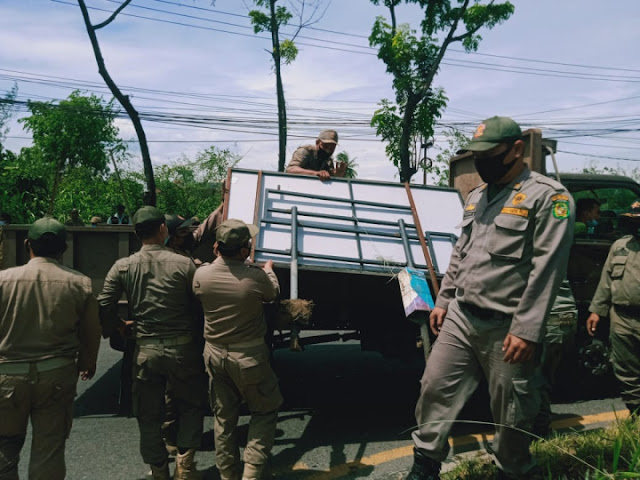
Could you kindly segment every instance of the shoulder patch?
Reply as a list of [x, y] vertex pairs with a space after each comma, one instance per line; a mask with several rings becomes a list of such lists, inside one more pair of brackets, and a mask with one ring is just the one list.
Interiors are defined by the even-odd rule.
[[551, 197], [551, 200], [555, 202], [560, 200], [567, 201], [569, 200], [569, 197], [566, 195], [562, 194], [558, 194]]
[[552, 212], [554, 217], [558, 219], [565, 219], [569, 217], [570, 212], [569, 201], [567, 200], [554, 200], [552, 206]]

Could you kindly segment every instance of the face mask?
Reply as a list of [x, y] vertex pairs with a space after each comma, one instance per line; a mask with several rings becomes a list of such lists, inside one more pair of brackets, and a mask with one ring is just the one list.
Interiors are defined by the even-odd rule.
[[483, 181], [489, 184], [494, 184], [507, 174], [517, 160], [516, 158], [507, 164], [502, 163], [512, 149], [513, 148], [509, 148], [502, 153], [489, 158], [475, 158], [474, 161], [476, 169]]
[[320, 148], [318, 150], [318, 158], [323, 161], [324, 161], [328, 160], [330, 156], [327, 152]]

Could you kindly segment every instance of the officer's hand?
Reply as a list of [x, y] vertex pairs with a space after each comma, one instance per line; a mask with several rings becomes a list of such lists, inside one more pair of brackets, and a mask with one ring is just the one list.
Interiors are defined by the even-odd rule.
[[80, 378], [84, 381], [91, 379], [95, 374], [96, 369], [96, 365], [94, 365], [85, 370], [82, 370], [79, 372]]
[[334, 176], [339, 177], [344, 177], [347, 169], [347, 163], [345, 162], [338, 162], [334, 165], [336, 165], [334, 169]]
[[273, 271], [273, 266], [274, 264], [272, 260], [268, 260], [263, 266], [263, 270], [268, 271]]
[[328, 171], [324, 170], [321, 170], [316, 172], [316, 176], [318, 176], [322, 181], [329, 180], [331, 177], [330, 173]]
[[591, 314], [587, 319], [586, 324], [587, 328], [587, 332], [591, 337], [595, 336], [597, 326], [600, 320], [600, 316], [599, 315], [595, 313], [591, 313]]
[[502, 350], [504, 353], [503, 361], [511, 364], [522, 363], [526, 362], [532, 359], [536, 348], [536, 343], [518, 337], [509, 333], [505, 338]]
[[444, 321], [447, 310], [440, 307], [434, 307], [430, 314], [430, 325], [431, 331], [435, 334], [433, 335], [438, 335]]
[[134, 322], [135, 321], [129, 320], [121, 320], [120, 324], [116, 327], [119, 333], [123, 338], [127, 338], [128, 336], [132, 334], [132, 329]]

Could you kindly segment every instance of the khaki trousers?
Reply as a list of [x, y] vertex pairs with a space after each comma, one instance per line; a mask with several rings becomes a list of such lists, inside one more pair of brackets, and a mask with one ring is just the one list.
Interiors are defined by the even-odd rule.
[[198, 449], [201, 445], [206, 398], [203, 380], [204, 371], [201, 351], [192, 343], [172, 346], [156, 345], [137, 345], [134, 356], [133, 387], [133, 413], [137, 417], [140, 434], [140, 452], [145, 463], [159, 465], [168, 458], [162, 434], [162, 427], [165, 417], [165, 394], [167, 382], [170, 383], [178, 418], [177, 447], [189, 449]]
[[610, 327], [611, 358], [614, 374], [622, 385], [621, 397], [625, 403], [640, 406], [640, 319], [625, 314], [616, 310], [615, 305], [610, 311], [611, 329]]
[[416, 408], [416, 420], [419, 428], [412, 434], [416, 446], [424, 455], [438, 462], [445, 461], [449, 451], [448, 439], [450, 430], [460, 411], [475, 389], [483, 376], [487, 378], [495, 427], [495, 435], [492, 447], [498, 467], [507, 473], [515, 476], [525, 474], [534, 467], [535, 463], [529, 451], [531, 436], [518, 430], [530, 431], [539, 407], [539, 391], [540, 376], [535, 374], [536, 362], [509, 364], [503, 361], [502, 345], [510, 327], [511, 317], [497, 314], [491, 318], [478, 318], [455, 300], [450, 303], [443, 326], [429, 356], [421, 382], [421, 392]]
[[29, 418], [32, 425], [32, 437], [29, 470], [29, 480], [61, 480], [65, 478], [66, 470], [64, 453], [66, 440], [71, 430], [73, 405], [78, 377], [78, 371], [75, 362], [65, 366], [45, 372], [35, 372], [25, 375], [0, 375], [0, 480], [17, 480], [19, 456], [25, 440]]
[[270, 365], [269, 351], [266, 345], [231, 350], [223, 346], [213, 345], [207, 342], [204, 349], [205, 365], [210, 378], [213, 391], [211, 395], [214, 402], [214, 431], [217, 465], [223, 480], [239, 480], [242, 475], [239, 448], [236, 429], [238, 423], [241, 403], [243, 399], [247, 404], [251, 417], [249, 424], [247, 443], [244, 453], [245, 464], [260, 465], [265, 464], [273, 446], [277, 421], [278, 409], [283, 401], [279, 388], [277, 378]]

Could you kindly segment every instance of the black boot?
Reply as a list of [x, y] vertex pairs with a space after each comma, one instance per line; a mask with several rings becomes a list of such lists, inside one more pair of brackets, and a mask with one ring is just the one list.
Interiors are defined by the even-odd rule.
[[630, 413], [630, 415], [638, 415], [640, 411], [640, 406], [639, 404], [631, 403], [625, 403], [625, 407], [626, 406]]
[[406, 480], [440, 480], [439, 472], [440, 472], [441, 463], [434, 460], [426, 456], [414, 447], [414, 462], [411, 470], [409, 474], [406, 478]]

